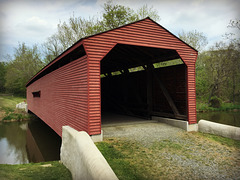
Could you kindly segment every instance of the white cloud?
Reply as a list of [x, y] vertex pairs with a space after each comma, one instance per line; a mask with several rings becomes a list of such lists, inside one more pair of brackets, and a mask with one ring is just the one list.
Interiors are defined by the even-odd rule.
[[51, 30], [51, 28], [48, 23], [47, 21], [35, 16], [34, 16], [30, 18], [25, 20], [26, 21], [21, 22], [16, 25], [16, 28], [21, 31], [24, 31], [26, 33], [30, 33], [37, 35], [37, 34], [41, 35], [42, 34], [46, 34], [46, 33], [50, 28]]

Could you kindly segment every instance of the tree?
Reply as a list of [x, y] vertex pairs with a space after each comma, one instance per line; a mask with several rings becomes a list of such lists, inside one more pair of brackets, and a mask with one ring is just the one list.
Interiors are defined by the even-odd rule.
[[224, 88], [223, 84], [225, 84], [230, 73], [229, 70], [229, 59], [228, 55], [230, 55], [230, 51], [227, 50], [226, 44], [225, 44], [222, 42], [218, 43], [216, 43], [215, 46], [212, 47], [210, 52], [209, 53], [209, 60], [208, 57], [205, 61], [206, 67], [207, 72], [208, 70], [208, 78], [210, 82], [209, 93], [210, 91], [209, 98], [209, 103], [213, 96], [222, 97], [224, 91], [226, 91], [222, 88]]
[[229, 91], [228, 91], [230, 96], [229, 99], [234, 103], [238, 102], [239, 104], [240, 102], [240, 53], [239, 42], [238, 44], [236, 40], [236, 43], [232, 42], [229, 46], [229, 50], [231, 51], [231, 55], [229, 57], [231, 61], [229, 66], [230, 70], [230, 75], [228, 79], [229, 85], [230, 83]]
[[[210, 50], [205, 52], [201, 54], [199, 59], [201, 64], [197, 66], [197, 94], [203, 96], [208, 97], [208, 102], [210, 102], [213, 97], [221, 98], [223, 100], [235, 102], [235, 98], [239, 93], [240, 87], [237, 82], [239, 82], [240, 78], [240, 59], [239, 52], [232, 43], [228, 44], [222, 43], [224, 42], [219, 42], [210, 48]], [[203, 68], [199, 70], [198, 68]]]
[[44, 55], [45, 56], [44, 61], [46, 65], [48, 63], [60, 54], [66, 49], [71, 46], [80, 39], [87, 36], [103, 31], [103, 29], [100, 25], [98, 19], [94, 18], [85, 19], [81, 17], [75, 17], [74, 14], [68, 20], [68, 22], [60, 22], [57, 26], [57, 32], [51, 36], [44, 42], [42, 46]]
[[[234, 34], [226, 34], [227, 39], [229, 40], [228, 43], [219, 42], [212, 46], [208, 51], [204, 51], [200, 53], [198, 59], [196, 63], [196, 90], [197, 98], [206, 101], [210, 102], [213, 97], [217, 99], [221, 99], [225, 101], [230, 101], [234, 103], [240, 103], [240, 39], [235, 36], [234, 38]], [[235, 28], [236, 30], [240, 30], [239, 25], [240, 20], [231, 20], [228, 26], [230, 28]]]
[[[234, 35], [237, 35], [235, 34], [230, 34], [230, 36], [226, 36], [230, 39], [230, 44], [232, 51], [233, 49], [233, 54], [231, 58], [232, 59], [231, 68], [231, 78], [228, 80], [231, 82], [232, 86], [232, 91], [231, 95], [232, 97], [231, 99], [233, 103], [235, 103], [237, 98], [238, 102], [240, 101], [240, 40], [239, 35], [238, 38], [234, 38]], [[230, 20], [229, 25], [226, 27], [236, 29], [238, 35], [240, 34], [240, 19], [236, 19], [234, 20]]]
[[240, 30], [240, 19], [236, 19], [234, 20], [230, 20], [228, 27], [233, 28], [238, 28], [236, 29]]
[[101, 23], [102, 23], [103, 27], [105, 27], [105, 30], [113, 29], [118, 27], [144, 18], [149, 17], [156, 21], [159, 21], [160, 19], [157, 10], [152, 7], [149, 8], [147, 5], [144, 5], [135, 11], [129, 7], [116, 4], [114, 4], [112, 0], [105, 2], [103, 8], [102, 17], [103, 19]]
[[202, 32], [199, 32], [195, 30], [193, 31], [191, 31], [187, 32], [183, 31], [178, 34], [179, 38], [194, 48], [200, 52], [201, 52], [208, 43], [207, 38]]
[[199, 54], [198, 57], [196, 64], [196, 94], [197, 100], [204, 101], [204, 102], [207, 101], [208, 96], [209, 92], [210, 83], [208, 77], [208, 72], [206, 70], [206, 59], [210, 59], [210, 56], [208, 51], [206, 51]]
[[57, 34], [54, 34], [48, 38], [47, 41], [42, 44], [42, 49], [44, 50], [42, 50], [45, 57], [44, 58], [44, 63], [47, 64], [50, 62], [62, 52], [63, 52], [63, 47], [62, 47], [60, 42], [57, 36], [55, 35]]
[[112, 29], [137, 20], [137, 16], [131, 8], [116, 4], [113, 3], [113, 1], [107, 1], [107, 3], [104, 3], [102, 15], [102, 24], [106, 31], [107, 30]]
[[155, 21], [160, 21], [160, 16], [159, 16], [157, 11], [155, 8], [154, 10], [152, 6], [150, 7], [149, 8], [147, 4], [145, 4], [136, 11], [136, 15], [138, 20], [148, 17], [149, 17]]
[[25, 43], [22, 43], [17, 46], [19, 47], [15, 49], [14, 57], [13, 58], [8, 64], [6, 71], [5, 80], [6, 80], [5, 85], [7, 91], [16, 94], [21, 95], [25, 95], [26, 90], [25, 86], [29, 79], [33, 77], [43, 66], [43, 64], [40, 58], [40, 53], [37, 46], [36, 45], [31, 48], [26, 46]]
[[0, 92], [4, 92], [5, 90], [4, 86], [5, 82], [6, 67], [7, 66], [6, 62], [0, 62]]
[[128, 7], [122, 5], [114, 4], [113, 1], [107, 1], [104, 5], [101, 13], [101, 17], [97, 18], [93, 16], [92, 18], [85, 19], [81, 17], [75, 17], [74, 14], [69, 18], [67, 22], [60, 22], [58, 25], [57, 32], [47, 39], [45, 43], [42, 45], [45, 58], [44, 59], [45, 63], [49, 63], [53, 59], [60, 54], [66, 49], [72, 45], [80, 39], [85, 37], [91, 35], [118, 27], [123, 25], [134, 21], [139, 20], [148, 16], [152, 18], [152, 19], [156, 21], [160, 20], [159, 16], [156, 10], [152, 7], [148, 8], [147, 4], [135, 11]]
[[65, 22], [61, 23], [61, 21], [58, 25], [58, 31], [56, 37], [58, 39], [64, 50], [82, 38], [90, 35], [95, 34], [102, 31], [102, 29], [99, 24], [99, 20], [98, 19], [93, 17], [94, 18], [85, 19], [81, 17], [75, 17], [73, 13], [73, 16], [69, 18], [68, 23]]

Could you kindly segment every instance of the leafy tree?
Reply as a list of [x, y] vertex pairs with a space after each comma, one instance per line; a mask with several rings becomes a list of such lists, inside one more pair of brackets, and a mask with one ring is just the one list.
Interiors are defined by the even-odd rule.
[[[240, 39], [238, 35], [236, 39], [235, 37], [233, 36], [237, 34], [231, 34], [227, 37], [230, 39], [230, 45], [233, 52], [232, 56], [230, 57], [232, 62], [230, 65], [231, 70], [231, 74], [229, 80], [230, 85], [231, 83], [231, 99], [233, 103], [237, 102], [240, 103]], [[236, 32], [239, 36], [240, 34], [240, 19], [236, 19], [234, 20], [230, 20], [228, 27], [229, 28], [233, 28], [237, 31]]]
[[103, 19], [101, 23], [104, 28], [105, 26], [105, 30], [113, 29], [118, 27], [147, 17], [151, 17], [153, 20], [158, 21], [160, 20], [157, 10], [153, 9], [153, 7], [150, 7], [150, 8], [146, 5], [144, 5], [135, 11], [132, 9], [128, 7], [112, 3], [114, 2], [110, 0], [105, 3], [103, 7], [102, 17]]
[[107, 1], [107, 3], [104, 3], [104, 7], [103, 8], [104, 10], [102, 14], [103, 21], [102, 19], [102, 24], [105, 28], [105, 30], [107, 30], [115, 28], [123, 25], [137, 20], [137, 17], [133, 10], [131, 8], [116, 4], [112, 4], [114, 3], [111, 1]]
[[193, 31], [191, 31], [187, 32], [183, 31], [178, 34], [179, 38], [194, 48], [200, 52], [201, 52], [208, 43], [207, 38], [202, 32], [199, 32], [195, 30]]
[[44, 61], [46, 65], [48, 63], [60, 54], [66, 49], [72, 45], [80, 39], [87, 36], [103, 31], [102, 27], [99, 24], [99, 23], [98, 19], [93, 18], [85, 19], [81, 17], [76, 17], [74, 15], [69, 18], [68, 23], [64, 21], [65, 22], [60, 22], [58, 25], [57, 32], [48, 38], [46, 42], [43, 43], [42, 47], [45, 58]]
[[229, 46], [229, 48], [231, 52], [230, 57], [229, 55], [230, 61], [229, 67], [230, 69], [230, 75], [228, 78], [228, 84], [229, 89], [228, 93], [230, 97], [229, 98], [233, 103], [237, 103], [236, 102], [240, 103], [240, 52], [239, 43], [235, 42], [237, 43], [231, 43]]
[[5, 90], [4, 86], [5, 82], [5, 78], [6, 70], [7, 63], [5, 62], [0, 62], [0, 92], [4, 92]]
[[19, 47], [15, 49], [14, 57], [13, 58], [8, 64], [6, 71], [5, 80], [6, 80], [5, 85], [7, 91], [12, 93], [21, 95], [25, 95], [26, 90], [25, 86], [29, 79], [33, 77], [43, 66], [43, 64], [40, 58], [40, 53], [37, 46], [36, 45], [31, 48], [26, 46], [25, 43], [22, 43], [17, 46]]
[[[240, 62], [239, 51], [235, 48], [234, 44], [226, 44], [220, 41], [210, 48], [210, 50], [201, 54], [199, 59], [201, 64], [197, 66], [197, 91], [197, 95], [201, 95], [207, 97], [208, 95], [208, 103], [214, 97], [220, 98], [224, 100], [235, 102], [235, 96], [237, 96], [239, 92], [240, 88], [237, 84], [237, 80], [239, 82], [240, 78], [239, 73], [240, 69], [239, 66]], [[199, 70], [198, 68], [203, 68]]]
[[225, 90], [222, 88], [224, 88], [223, 84], [225, 84], [229, 75], [229, 57], [230, 53], [227, 49], [226, 45], [222, 42], [218, 43], [216, 43], [215, 46], [213, 46], [209, 52], [209, 58], [207, 58], [205, 59], [206, 69], [208, 72], [208, 78], [210, 82], [209, 93], [210, 91], [209, 98], [209, 103], [213, 96], [219, 97], [223, 94], [221, 93]]
[[160, 15], [159, 17], [158, 12], [155, 8], [154, 10], [153, 7], [150, 7], [146, 4], [145, 4], [136, 11], [136, 15], [138, 20], [148, 17], [149, 17], [155, 21], [160, 21]]
[[48, 38], [47, 41], [42, 44], [42, 50], [45, 57], [44, 59], [44, 63], [47, 64], [60, 54], [62, 51], [63, 53], [63, 47], [62, 47], [60, 42], [57, 36], [55, 35], [57, 34], [54, 34]]
[[206, 66], [205, 61], [206, 59], [210, 59], [209, 54], [208, 52], [203, 52], [199, 54], [198, 57], [196, 64], [196, 94], [197, 100], [206, 101], [207, 101], [208, 96], [209, 92], [209, 88], [210, 84], [208, 77], [208, 72], [206, 70]]

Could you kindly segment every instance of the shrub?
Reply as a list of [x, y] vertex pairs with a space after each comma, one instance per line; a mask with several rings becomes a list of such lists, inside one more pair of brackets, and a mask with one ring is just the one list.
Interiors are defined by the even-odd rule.
[[214, 97], [211, 97], [210, 103], [210, 107], [216, 108], [220, 108], [222, 103], [222, 100], [216, 96], [212, 96]]

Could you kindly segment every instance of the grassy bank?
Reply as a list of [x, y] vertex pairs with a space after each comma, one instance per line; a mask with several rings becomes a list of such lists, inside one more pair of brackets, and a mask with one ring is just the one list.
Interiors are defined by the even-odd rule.
[[[142, 146], [141, 143], [120, 138], [111, 138], [96, 144], [120, 180], [135, 179], [201, 179], [201, 177], [196, 176], [193, 172], [202, 170], [205, 174], [205, 169], [204, 168], [213, 166], [220, 169], [228, 169], [233, 166], [239, 169], [240, 158], [233, 159], [234, 154], [239, 154], [240, 150], [240, 141], [238, 141], [213, 135], [198, 133], [183, 133], [180, 137], [183, 141], [166, 140], [155, 142], [152, 146], [148, 147]], [[225, 177], [237, 177], [229, 172], [229, 176]]]
[[10, 165], [0, 164], [0, 179], [3, 180], [34, 180], [57, 179], [68, 180], [72, 179], [71, 174], [67, 168], [59, 162], [57, 161], [51, 161], [53, 162], [35, 163], [16, 165]]
[[33, 117], [30, 116], [32, 115], [27, 114], [24, 110], [18, 109], [16, 109], [16, 104], [26, 101], [26, 99], [22, 97], [18, 97], [13, 95], [1, 94], [0, 95], [0, 121], [8, 122], [11, 121], [17, 121], [28, 120]]
[[206, 112], [221, 111], [240, 111], [240, 105], [238, 105], [231, 103], [222, 103], [220, 107], [218, 108], [210, 107], [209, 104], [202, 102], [198, 102], [198, 100], [196, 104], [197, 112]]

